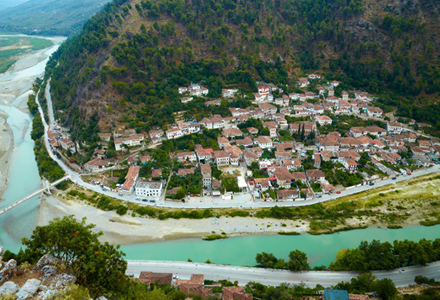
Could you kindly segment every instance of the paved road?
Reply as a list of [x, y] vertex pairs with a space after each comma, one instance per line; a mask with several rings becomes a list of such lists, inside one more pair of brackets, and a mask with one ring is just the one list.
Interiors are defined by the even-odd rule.
[[[180, 278], [189, 279], [191, 274], [204, 274], [206, 279], [214, 280], [227, 279], [231, 281], [238, 281], [241, 286], [251, 281], [255, 281], [267, 285], [276, 286], [284, 282], [295, 284], [305, 283], [308, 287], [314, 287], [318, 284], [328, 287], [336, 284], [342, 281], [349, 281], [360, 274], [356, 272], [338, 272], [322, 271], [292, 272], [284, 270], [275, 270], [256, 268], [206, 264], [182, 262], [158, 261], [129, 261], [128, 262], [127, 274], [133, 273], [137, 278], [141, 271], [148, 271], [168, 273], [172, 273]], [[431, 278], [440, 279], [440, 262], [436, 262], [424, 267], [419, 266], [387, 271], [372, 272], [378, 279], [387, 278], [392, 279], [396, 286], [407, 286], [414, 283], [414, 276], [421, 275]]]
[[47, 83], [45, 93], [47, 101], [48, 113], [50, 126], [51, 130], [55, 125], [55, 119], [53, 109], [52, 101], [50, 91], [50, 84], [51, 78], [49, 78]]
[[[79, 174], [66, 166], [62, 160], [58, 158], [52, 153], [47, 134], [48, 126], [43, 117], [43, 112], [37, 97], [36, 101], [38, 105], [40, 113], [42, 117], [45, 130], [45, 144], [52, 159], [58, 163], [65, 172], [71, 176], [73, 182], [78, 185], [101, 194], [105, 195], [125, 201], [146, 205], [167, 208], [253, 208], [273, 207], [273, 205], [290, 207], [295, 206], [302, 206], [315, 204], [332, 200], [345, 196], [354, 194], [371, 189], [407, 180], [416, 177], [438, 172], [440, 171], [440, 165], [435, 165], [430, 168], [414, 171], [411, 176], [400, 176], [395, 180], [389, 179], [378, 182], [373, 186], [366, 185], [344, 190], [339, 194], [325, 195], [320, 198], [315, 198], [311, 200], [302, 201], [270, 202], [264, 202], [242, 203], [238, 202], [208, 203], [185, 203], [170, 201], [166, 201], [154, 203], [141, 202], [136, 200], [134, 196], [119, 196], [117, 193], [109, 191], [103, 191], [101, 187], [84, 182]], [[46, 92], [49, 112], [49, 116], [53, 119], [53, 115], [52, 100], [50, 96], [50, 80], [47, 85]]]

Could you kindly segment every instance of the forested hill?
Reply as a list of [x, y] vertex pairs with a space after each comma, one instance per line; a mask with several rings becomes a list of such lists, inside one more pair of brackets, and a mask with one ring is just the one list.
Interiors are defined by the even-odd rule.
[[[15, 1], [15, 5], [11, 5], [11, 1], [6, 1], [6, 3], [13, 7], [0, 11], [0, 30], [13, 31], [29, 34], [54, 35], [59, 35], [68, 36], [80, 30], [83, 23], [99, 11], [108, 0], [33, 0], [23, 1], [24, 0]], [[4, 0], [0, 0], [1, 4]]]
[[399, 113], [427, 122], [436, 123], [439, 113], [439, 104], [435, 99], [440, 91], [439, 36], [439, 2], [435, 0], [414, 1], [373, 0], [190, 0], [115, 0], [85, 24], [82, 34], [68, 40], [53, 58], [49, 66], [59, 65], [53, 70], [52, 91], [58, 113], [73, 130], [75, 139], [91, 141], [98, 130], [110, 129], [120, 123], [141, 131], [173, 121], [173, 112], [184, 109], [177, 94], [177, 87], [200, 81], [210, 89], [209, 97], [218, 97], [222, 87], [237, 86], [249, 94], [256, 91], [255, 82], [261, 80], [283, 86], [287, 92], [296, 90], [296, 79], [310, 71], [318, 71], [329, 79], [338, 79], [348, 84], [345, 88], [362, 88], [372, 93], [381, 94], [382, 106], [394, 105], [400, 108]]
[[0, 0], [0, 10], [1, 10], [18, 5], [26, 1], [27, 0]]

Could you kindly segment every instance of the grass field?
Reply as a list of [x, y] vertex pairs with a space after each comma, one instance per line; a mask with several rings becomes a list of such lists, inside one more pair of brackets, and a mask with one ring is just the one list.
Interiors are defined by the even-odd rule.
[[10, 36], [0, 36], [0, 73], [6, 72], [16, 61], [18, 56], [24, 53], [47, 48], [53, 45], [52, 41], [45, 39], [32, 37]]

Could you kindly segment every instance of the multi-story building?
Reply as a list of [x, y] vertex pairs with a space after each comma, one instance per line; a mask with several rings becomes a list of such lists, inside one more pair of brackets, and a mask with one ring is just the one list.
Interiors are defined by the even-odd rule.
[[202, 174], [203, 186], [207, 188], [211, 188], [212, 184], [212, 173], [211, 166], [208, 164], [200, 164], [201, 174]]
[[136, 185], [135, 189], [135, 193], [137, 197], [146, 197], [158, 199], [162, 195], [163, 185], [161, 181], [139, 181]]

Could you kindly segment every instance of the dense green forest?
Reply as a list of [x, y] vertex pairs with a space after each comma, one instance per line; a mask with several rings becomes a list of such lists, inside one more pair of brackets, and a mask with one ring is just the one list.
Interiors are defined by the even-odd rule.
[[[237, 86], [247, 95], [256, 91], [256, 81], [272, 82], [282, 87], [287, 92], [295, 90], [297, 78], [309, 72], [319, 71], [328, 79], [337, 79], [343, 81], [347, 89], [360, 88], [379, 95], [379, 104], [385, 108], [398, 107], [398, 114], [433, 124], [435, 130], [440, 128], [437, 118], [440, 109], [439, 104], [432, 100], [438, 94], [440, 87], [440, 72], [436, 31], [432, 30], [429, 18], [421, 19], [415, 14], [396, 16], [388, 12], [383, 12], [368, 19], [374, 9], [359, 0], [281, 0], [277, 1], [261, 0], [236, 2], [231, 0], [210, 1], [206, 0], [183, 1], [179, 0], [115, 0], [104, 7], [101, 12], [88, 21], [80, 34], [69, 39], [52, 58], [51, 65], [59, 64], [53, 70], [52, 91], [58, 113], [73, 130], [75, 139], [93, 142], [99, 130], [110, 130], [120, 123], [143, 132], [157, 126], [162, 127], [174, 121], [173, 112], [189, 108], [180, 102], [176, 87], [187, 85], [191, 82], [198, 82], [209, 88], [209, 97], [220, 97], [222, 87]], [[92, 120], [95, 125], [89, 126]]]

